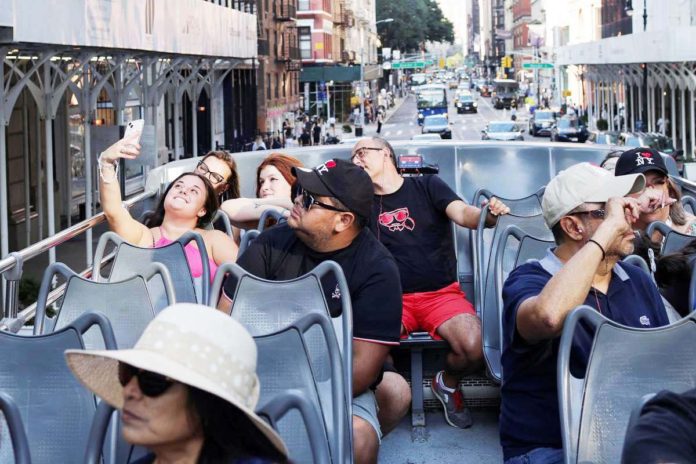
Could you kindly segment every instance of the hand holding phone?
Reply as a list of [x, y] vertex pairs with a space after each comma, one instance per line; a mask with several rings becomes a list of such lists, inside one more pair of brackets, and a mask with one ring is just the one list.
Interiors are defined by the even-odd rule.
[[142, 133], [144, 125], [144, 119], [137, 119], [139, 120], [134, 120], [127, 123], [123, 139], [128, 139], [133, 136], [137, 133], [138, 135], [137, 139], [135, 139], [135, 142], [139, 142], [140, 136]]

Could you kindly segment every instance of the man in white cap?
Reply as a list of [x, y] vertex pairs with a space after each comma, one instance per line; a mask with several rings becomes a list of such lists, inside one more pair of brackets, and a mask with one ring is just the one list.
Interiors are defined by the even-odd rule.
[[[601, 168], [582, 162], [559, 173], [546, 187], [542, 205], [545, 222], [552, 230], [557, 246], [549, 250], [543, 259], [523, 264], [511, 273], [503, 288], [503, 333], [504, 343], [502, 361], [504, 375], [501, 393], [502, 398], [500, 428], [505, 464], [563, 462], [563, 454], [556, 382], [556, 368], [559, 342], [565, 319], [574, 308], [583, 304], [591, 306], [605, 316], [624, 325], [645, 328], [667, 325], [668, 319], [659, 293], [648, 275], [638, 267], [621, 263], [621, 259], [633, 251], [632, 224], [640, 214], [638, 200], [625, 196], [643, 191], [646, 181], [642, 174], [615, 177]], [[591, 337], [585, 337], [577, 346], [581, 358], [586, 360], [591, 348]]]

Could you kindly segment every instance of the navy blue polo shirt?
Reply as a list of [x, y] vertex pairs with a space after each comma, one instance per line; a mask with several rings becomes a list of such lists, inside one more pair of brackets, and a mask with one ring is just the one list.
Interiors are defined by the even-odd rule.
[[[503, 373], [500, 433], [505, 460], [541, 447], [562, 448], [562, 443], [556, 379], [558, 350], [561, 337], [530, 344], [525, 341], [516, 330], [516, 314], [520, 304], [529, 298], [538, 295], [554, 274], [562, 268], [563, 264], [550, 249], [542, 260], [525, 263], [511, 273], [503, 286], [503, 346], [502, 363]], [[584, 303], [596, 309], [607, 318], [628, 326], [644, 328], [664, 326], [669, 323], [662, 300], [654, 283], [644, 271], [633, 265], [617, 263], [613, 270], [607, 294], [591, 289]], [[592, 336], [588, 329], [584, 334], [581, 330], [575, 338], [571, 368], [572, 372], [583, 372], [591, 349]]]

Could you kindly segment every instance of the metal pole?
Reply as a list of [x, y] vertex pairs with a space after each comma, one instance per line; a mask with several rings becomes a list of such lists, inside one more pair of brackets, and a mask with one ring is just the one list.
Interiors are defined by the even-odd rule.
[[365, 113], [364, 102], [365, 98], [364, 79], [364, 44], [361, 48], [360, 78], [360, 90], [361, 94], [360, 107], [360, 127], [364, 130]]
[[[648, 113], [647, 105], [648, 107], [648, 65], [646, 61], [643, 68], [643, 87], [642, 91], [643, 95], [643, 104], [641, 106], [643, 113], [642, 120], [643, 128], [641, 129], [646, 130], [647, 125]], [[643, 31], [646, 32], [647, 24], [647, 9], [646, 4], [647, 0], [644, 0], [643, 5]]]
[[634, 123], [635, 115], [634, 95], [633, 84], [631, 84], [628, 88], [629, 92], [630, 110], [630, 130], [632, 131], [636, 130], [633, 128], [635, 127]]
[[671, 95], [671, 119], [670, 123], [671, 127], [671, 136], [673, 141], [676, 145], [676, 89], [670, 85]]
[[690, 118], [691, 122], [690, 126], [691, 130], [691, 151], [688, 153], [684, 153], [685, 158], [691, 160], [696, 152], [696, 123], [695, 125], [696, 117], [696, 92], [693, 90], [691, 90], [690, 109]]
[[[44, 125], [45, 133], [46, 159], [46, 175], [47, 197], [47, 202], [48, 236], [53, 236], [55, 233], [55, 213], [54, 182], [55, 179], [53, 161], [54, 163], [53, 142], [53, 120], [51, 117], [52, 112], [50, 105], [50, 100], [46, 98], [44, 111], [45, 111]], [[45, 84], [51, 82], [50, 77], [50, 68], [48, 63], [43, 66]], [[49, 264], [55, 263], [56, 258], [56, 252], [54, 247], [49, 250]]]
[[665, 93], [666, 93], [664, 88], [660, 88], [661, 105], [661, 109], [662, 127], [661, 132], [664, 136], [666, 132], [666, 126], [665, 122], [666, 120], [666, 116]]
[[25, 238], [26, 246], [29, 246], [31, 242], [31, 205], [30, 201], [31, 189], [30, 160], [29, 140], [28, 121], [28, 114], [26, 92], [22, 92], [22, 123], [23, 153], [24, 194]]
[[686, 137], [687, 132], [686, 123], [686, 104], [687, 90], [682, 88], [681, 103], [681, 122], [682, 124], [681, 129], [682, 149], [685, 153], [687, 152]]
[[35, 113], [35, 164], [37, 172], [36, 177], [37, 180], [36, 185], [37, 211], [38, 217], [37, 224], [38, 232], [37, 239], [40, 240], [44, 238], [44, 218], [45, 214], [44, 210], [43, 191], [43, 173], [41, 159], [41, 124], [39, 108], [37, 103]]
[[192, 157], [198, 157], [198, 136], [197, 131], [198, 101], [198, 97], [195, 89], [196, 85], [192, 83], [191, 86], [191, 95], [192, 93], [191, 102], [192, 131]]
[[[85, 162], [85, 218], [91, 218], [93, 209], [93, 185], [91, 139], [91, 114], [92, 112], [90, 94], [90, 87], [89, 64], [85, 63], [83, 67], [82, 93], [83, 124], [84, 128], [83, 143]], [[85, 239], [86, 253], [86, 263], [88, 267], [92, 265], [93, 253], [93, 246], [92, 242], [93, 236], [91, 228], [86, 231]]]

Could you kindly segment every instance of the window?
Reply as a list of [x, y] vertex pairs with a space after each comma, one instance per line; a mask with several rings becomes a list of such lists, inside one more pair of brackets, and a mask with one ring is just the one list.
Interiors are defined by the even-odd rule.
[[309, 0], [299, 0], [298, 5], [298, 10], [303, 10], [305, 11], [310, 9]]
[[306, 60], [312, 59], [312, 54], [311, 33], [309, 27], [298, 27], [299, 48], [300, 46], [301, 59]]

